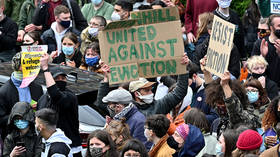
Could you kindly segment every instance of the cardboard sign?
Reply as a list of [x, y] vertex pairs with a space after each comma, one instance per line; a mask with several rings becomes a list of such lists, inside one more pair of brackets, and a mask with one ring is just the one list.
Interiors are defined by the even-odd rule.
[[271, 0], [270, 3], [271, 13], [274, 14], [280, 14], [280, 0]]
[[24, 88], [28, 86], [37, 76], [40, 70], [40, 59], [42, 55], [46, 52], [48, 48], [47, 45], [37, 45], [35, 46], [22, 46], [21, 65], [23, 74], [23, 78], [20, 88]]
[[213, 74], [217, 75], [217, 76], [221, 77], [224, 72], [227, 71], [230, 57], [230, 55], [233, 45], [233, 41], [235, 29], [235, 25], [228, 22], [222, 19], [217, 16], [214, 16], [214, 17], [211, 34], [208, 48], [207, 53], [207, 61], [206, 66], [205, 68]]
[[[177, 8], [173, 7], [174, 8], [157, 9], [134, 12], [131, 13], [131, 20], [120, 21], [111, 23], [102, 31], [98, 34], [101, 52], [101, 59], [110, 66], [110, 71], [109, 80], [110, 84], [114, 84], [136, 80], [140, 77], [145, 77], [145, 78], [168, 75], [181, 74], [186, 73], [186, 66], [180, 63], [184, 52], [183, 42], [179, 18], [179, 14]], [[143, 15], [149, 15], [148, 18]]]

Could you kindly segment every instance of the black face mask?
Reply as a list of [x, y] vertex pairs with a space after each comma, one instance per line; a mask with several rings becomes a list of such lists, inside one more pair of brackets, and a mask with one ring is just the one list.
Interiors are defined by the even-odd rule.
[[278, 119], [280, 119], [280, 111], [276, 111], [277, 120]]
[[252, 73], [252, 77], [256, 79], [257, 79], [262, 76], [265, 76], [264, 73], [260, 74]]
[[274, 32], [275, 36], [279, 39], [280, 39], [280, 29], [275, 29]]
[[26, 46], [30, 46], [34, 44], [34, 42], [30, 43], [24, 43], [21, 45]]
[[173, 137], [174, 136], [169, 136], [167, 140], [167, 144], [172, 148], [176, 150], [180, 149], [179, 148], [179, 143], [176, 141], [175, 140]]
[[59, 90], [64, 91], [65, 91], [65, 90], [67, 83], [68, 82], [62, 81], [55, 81], [57, 86], [59, 89]]

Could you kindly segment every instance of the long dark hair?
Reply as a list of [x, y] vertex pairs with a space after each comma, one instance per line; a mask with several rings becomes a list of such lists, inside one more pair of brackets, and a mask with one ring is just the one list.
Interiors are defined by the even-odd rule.
[[109, 150], [107, 151], [111, 157], [118, 157], [118, 153], [117, 153], [115, 144], [112, 139], [110, 135], [110, 134], [103, 130], [96, 130], [94, 131], [88, 136], [87, 145], [86, 157], [92, 157], [89, 150], [90, 144], [90, 140], [95, 137], [96, 138], [103, 142], [106, 145], [104, 146], [109, 146]]
[[233, 152], [236, 148], [236, 143], [238, 139], [238, 135], [239, 136], [236, 132], [237, 131], [232, 129], [229, 129], [225, 130], [222, 134], [224, 138], [225, 144], [225, 148], [226, 146], [224, 157], [231, 157], [232, 155], [232, 150]]
[[140, 153], [141, 157], [148, 157], [148, 154], [146, 149], [142, 142], [139, 141], [135, 139], [132, 139], [128, 141], [125, 145], [121, 153], [120, 157], [124, 157], [125, 152], [130, 151], [128, 150], [132, 150]]
[[250, 25], [257, 26], [259, 21], [261, 17], [261, 15], [257, 5], [255, 2], [255, 0], [252, 0], [251, 3], [247, 9], [244, 15], [243, 16], [243, 21], [244, 27], [245, 27]]
[[205, 114], [203, 112], [196, 108], [192, 108], [188, 110], [184, 113], [184, 119], [186, 124], [190, 124], [195, 126], [199, 128], [203, 134], [210, 132], [210, 127], [207, 119], [206, 118]]

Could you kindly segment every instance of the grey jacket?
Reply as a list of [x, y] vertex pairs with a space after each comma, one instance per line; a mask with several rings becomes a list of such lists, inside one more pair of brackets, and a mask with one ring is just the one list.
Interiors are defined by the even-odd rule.
[[[133, 103], [139, 110], [141, 112], [147, 117], [147, 116], [155, 114], [166, 114], [170, 112], [174, 107], [182, 101], [187, 93], [188, 87], [188, 73], [186, 74], [179, 75], [178, 79], [177, 84], [174, 90], [166, 95], [162, 98], [158, 100], [154, 100], [151, 104], [138, 104], [140, 103], [134, 101]], [[109, 83], [107, 82], [101, 82], [99, 88], [97, 98], [97, 104], [96, 102], [97, 107], [98, 107], [103, 110], [107, 110], [107, 104], [102, 103], [102, 98], [107, 95], [108, 92], [109, 94]]]

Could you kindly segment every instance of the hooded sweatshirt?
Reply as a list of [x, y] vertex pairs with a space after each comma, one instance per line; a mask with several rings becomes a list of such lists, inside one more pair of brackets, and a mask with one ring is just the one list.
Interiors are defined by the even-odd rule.
[[44, 140], [46, 139], [42, 139], [44, 144], [45, 144], [45, 151], [42, 152], [41, 157], [49, 157], [53, 155], [57, 155], [71, 157], [73, 156], [71, 152], [71, 149], [70, 144], [73, 142], [68, 138], [66, 137], [63, 131], [58, 128], [57, 127], [56, 132], [55, 132], [48, 138], [50, 139]]
[[196, 127], [190, 124], [188, 124], [189, 126], [189, 133], [186, 139], [183, 147], [180, 151], [173, 154], [173, 157], [195, 157], [204, 147], [205, 146], [204, 137], [199, 128]]

